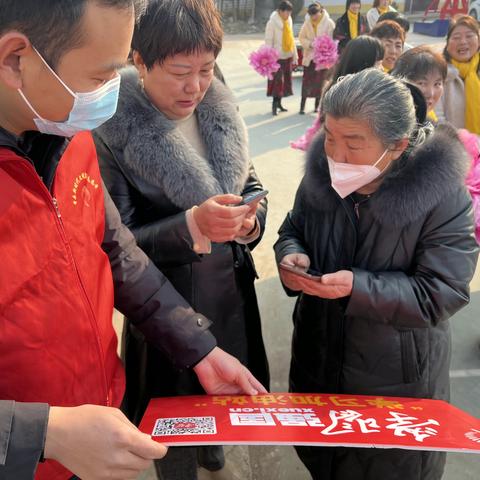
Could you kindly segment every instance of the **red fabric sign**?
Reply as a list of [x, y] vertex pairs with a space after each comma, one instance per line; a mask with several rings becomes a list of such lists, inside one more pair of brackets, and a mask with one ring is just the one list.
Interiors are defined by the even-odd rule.
[[394, 448], [480, 453], [480, 421], [444, 401], [407, 398], [341, 395], [276, 393], [256, 396], [193, 396], [152, 399], [140, 426], [141, 430], [165, 445], [238, 444], [273, 444]]

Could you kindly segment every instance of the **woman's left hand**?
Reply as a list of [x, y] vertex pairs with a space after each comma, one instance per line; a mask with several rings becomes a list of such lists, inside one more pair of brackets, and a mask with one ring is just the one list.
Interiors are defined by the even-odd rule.
[[304, 293], [326, 299], [334, 299], [346, 297], [351, 295], [353, 287], [353, 272], [346, 270], [342, 270], [334, 273], [326, 274], [321, 276], [320, 280], [310, 280], [302, 277], [298, 277], [297, 281]]

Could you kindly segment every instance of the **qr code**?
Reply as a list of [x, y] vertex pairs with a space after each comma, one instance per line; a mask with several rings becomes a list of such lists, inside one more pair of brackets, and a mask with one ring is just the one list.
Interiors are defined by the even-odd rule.
[[157, 419], [152, 435], [153, 436], [191, 435], [213, 435], [217, 433], [216, 426], [215, 417], [185, 417], [181, 418], [165, 418]]

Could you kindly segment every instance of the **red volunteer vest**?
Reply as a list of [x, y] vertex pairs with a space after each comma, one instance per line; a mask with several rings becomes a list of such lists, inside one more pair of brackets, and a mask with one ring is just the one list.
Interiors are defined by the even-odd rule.
[[[85, 132], [74, 137], [61, 158], [56, 174], [51, 195], [29, 162], [7, 149], [0, 147], [0, 249], [2, 253], [0, 276], [0, 398], [26, 402], [44, 402], [54, 406], [75, 406], [85, 404], [119, 406], [124, 392], [124, 372], [116, 352], [117, 340], [112, 324], [113, 302], [113, 285], [109, 261], [101, 246], [104, 235], [104, 200], [95, 147], [90, 133]], [[48, 461], [38, 467], [36, 480], [61, 480], [70, 478], [72, 474], [55, 462]]]

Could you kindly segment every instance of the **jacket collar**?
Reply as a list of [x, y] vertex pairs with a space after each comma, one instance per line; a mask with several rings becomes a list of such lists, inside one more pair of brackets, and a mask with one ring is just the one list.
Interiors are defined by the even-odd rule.
[[[375, 220], [384, 225], [400, 228], [415, 221], [441, 202], [445, 197], [463, 185], [469, 165], [468, 157], [453, 127], [442, 125], [423, 141], [401, 157], [390, 167], [390, 171], [386, 174], [379, 188], [370, 198], [370, 206]], [[324, 149], [324, 132], [320, 133], [314, 141], [307, 154], [305, 175], [303, 180], [305, 191], [305, 200], [311, 208], [321, 211], [335, 210], [342, 201], [332, 187], [327, 158]]]
[[227, 87], [215, 79], [196, 111], [200, 132], [207, 148], [208, 158], [201, 157], [177, 128], [175, 123], [154, 107], [141, 88], [136, 70], [129, 69], [122, 72], [122, 82], [117, 114], [95, 132], [110, 147], [123, 153], [117, 159], [122, 169], [130, 170], [135, 176], [151, 185], [158, 186], [170, 200], [179, 208], [186, 209], [199, 204], [214, 195], [225, 193], [241, 193], [247, 179], [249, 164], [248, 141], [245, 127], [237, 111], [233, 97]]
[[22, 137], [18, 137], [4, 129], [0, 127], [0, 147], [5, 147], [15, 152], [16, 154], [30, 162], [49, 190], [53, 182], [58, 164], [69, 142], [67, 138], [51, 135], [47, 135], [34, 131], [26, 132]]
[[18, 137], [4, 129], [0, 126], [0, 147], [8, 148], [18, 154], [24, 156], [24, 154], [21, 149], [19, 145], [19, 141]]

